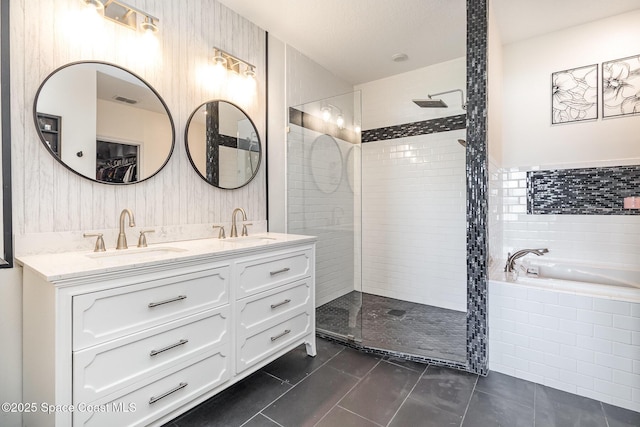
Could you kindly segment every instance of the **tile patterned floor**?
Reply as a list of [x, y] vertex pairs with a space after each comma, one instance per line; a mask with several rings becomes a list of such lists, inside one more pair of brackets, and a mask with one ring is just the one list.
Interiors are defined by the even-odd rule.
[[462, 362], [466, 362], [466, 313], [354, 291], [321, 306], [316, 309], [316, 325], [318, 329], [343, 336], [351, 335], [362, 342], [365, 346], [406, 353], [426, 357]]
[[640, 414], [494, 372], [484, 377], [444, 368], [362, 353], [335, 343], [318, 339], [318, 355], [314, 358], [306, 356], [304, 346], [299, 347], [242, 381], [169, 423], [164, 427], [278, 427], [318, 426], [323, 427], [417, 427], [486, 427], [490, 426], [519, 427], [640, 427]]

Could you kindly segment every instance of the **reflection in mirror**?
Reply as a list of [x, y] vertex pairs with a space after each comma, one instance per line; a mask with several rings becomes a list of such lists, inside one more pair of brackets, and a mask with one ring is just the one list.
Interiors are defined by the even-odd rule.
[[249, 183], [257, 173], [261, 160], [261, 147], [257, 129], [245, 112], [233, 104], [225, 101], [209, 101], [198, 107], [192, 114], [187, 124], [186, 135], [186, 143], [187, 153], [193, 167], [204, 180], [213, 186], [224, 189], [234, 189], [239, 188]]
[[336, 140], [330, 135], [324, 134], [317, 137], [311, 145], [310, 156], [311, 174], [315, 183], [319, 190], [326, 194], [334, 193], [340, 185], [342, 179], [343, 169], [343, 164], [342, 153]]
[[97, 62], [80, 62], [66, 65], [54, 71], [40, 86], [34, 106], [34, 119], [42, 142], [54, 157], [73, 172], [95, 181], [112, 184], [128, 184], [142, 181], [156, 174], [168, 161], [174, 146], [174, 125], [167, 107], [156, 91], [140, 78], [128, 71], [113, 65]]

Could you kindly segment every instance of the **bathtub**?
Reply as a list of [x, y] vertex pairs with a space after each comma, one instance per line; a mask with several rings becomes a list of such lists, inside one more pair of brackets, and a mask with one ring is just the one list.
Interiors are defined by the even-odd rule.
[[512, 276], [502, 272], [494, 270], [491, 279], [569, 293], [632, 302], [640, 302], [640, 269], [621, 268], [611, 265], [591, 263], [582, 263], [577, 261], [554, 259], [539, 257], [529, 257], [515, 264], [518, 270], [516, 275]]
[[543, 257], [528, 256], [516, 263], [518, 275], [509, 277], [503, 270], [504, 263], [492, 266], [488, 288], [488, 353], [489, 369], [578, 395], [598, 400], [634, 411], [640, 412], [640, 296], [640, 271], [636, 269], [615, 268], [610, 265], [569, 261]]

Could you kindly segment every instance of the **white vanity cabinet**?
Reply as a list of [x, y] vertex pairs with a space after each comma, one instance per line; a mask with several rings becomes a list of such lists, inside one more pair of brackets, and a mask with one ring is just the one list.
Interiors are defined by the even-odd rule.
[[36, 403], [37, 410], [23, 414], [24, 426], [96, 426], [161, 425], [305, 342], [308, 354], [315, 355], [314, 271], [315, 246], [311, 238], [251, 247], [218, 244], [219, 249], [208, 253], [203, 248], [161, 261], [106, 266], [97, 261], [95, 269], [84, 267], [82, 272], [64, 272], [58, 275], [40, 271], [37, 256], [20, 258], [24, 267], [23, 324], [23, 401]]

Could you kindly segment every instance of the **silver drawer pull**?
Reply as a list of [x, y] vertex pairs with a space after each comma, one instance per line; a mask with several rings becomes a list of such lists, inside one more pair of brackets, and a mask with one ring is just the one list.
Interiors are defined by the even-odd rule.
[[172, 389], [156, 397], [151, 397], [149, 401], [149, 405], [155, 403], [164, 398], [180, 390], [180, 389], [184, 388], [189, 384], [185, 382], [181, 382], [179, 385]]
[[149, 303], [147, 307], [152, 308], [162, 305], [178, 301], [183, 300], [187, 298], [187, 296], [183, 295], [182, 295], [166, 300], [162, 301]]
[[282, 333], [276, 336], [270, 338], [272, 342], [277, 340], [283, 337], [291, 332], [292, 331], [287, 329]]
[[284, 268], [279, 270], [270, 272], [271, 277], [272, 276], [286, 272], [290, 271], [290, 268]]
[[285, 299], [285, 300], [279, 303], [275, 304], [271, 304], [271, 309], [274, 309], [283, 305], [290, 303], [292, 301], [289, 299]]
[[188, 339], [182, 339], [176, 343], [167, 346], [158, 350], [153, 350], [150, 352], [150, 356], [154, 356], [161, 353], [174, 348], [185, 344], [188, 343]]

